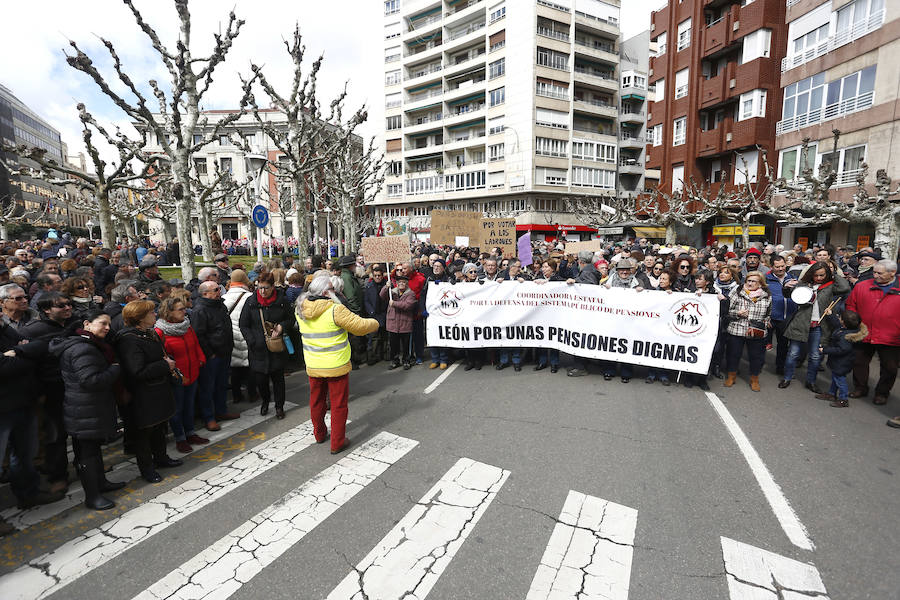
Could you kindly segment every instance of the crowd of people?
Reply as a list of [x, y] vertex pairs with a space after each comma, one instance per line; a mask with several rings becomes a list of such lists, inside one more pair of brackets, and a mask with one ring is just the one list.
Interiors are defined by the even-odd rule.
[[[318, 442], [328, 438], [323, 419], [327, 398], [332, 408], [331, 450], [337, 454], [350, 443], [335, 423], [336, 410], [346, 418], [347, 371], [385, 361], [389, 369], [424, 367], [443, 370], [460, 360], [466, 372], [488, 366], [519, 371], [531, 361], [534, 371], [560, 371], [560, 351], [540, 348], [453, 349], [427, 345], [425, 300], [430, 285], [467, 282], [502, 284], [559, 282], [631, 289], [638, 293], [684, 293], [716, 295], [721, 307], [717, 341], [708, 373], [703, 376], [650, 367], [641, 373], [646, 383], [706, 388], [717, 377], [726, 388], [737, 384], [740, 360], [747, 355], [749, 388], [758, 392], [763, 388], [759, 378], [769, 349], [782, 391], [797, 383], [834, 407], [847, 407], [850, 398], [869, 398], [869, 364], [877, 353], [881, 371], [871, 397], [874, 404], [885, 404], [895, 381], [900, 357], [900, 290], [896, 262], [871, 249], [763, 245], [739, 254], [714, 244], [701, 249], [653, 245], [645, 239], [605, 244], [601, 251], [567, 254], [564, 243], [533, 242], [531, 265], [493, 251], [414, 243], [411, 261], [396, 265], [372, 264], [354, 253], [334, 260], [312, 255], [302, 265], [289, 255], [250, 265], [231, 264], [224, 252], [188, 282], [162, 279], [158, 268], [170, 258], [143, 246], [102, 247], [89, 241], [55, 236], [40, 240], [0, 243], [0, 370], [7, 388], [0, 409], [0, 457], [9, 462], [4, 471], [20, 508], [61, 500], [70, 483], [68, 445], [71, 438], [75, 471], [85, 491], [85, 505], [99, 511], [115, 506], [104, 494], [124, 485], [106, 480], [101, 447], [122, 436], [124, 452], [135, 455], [141, 476], [148, 482], [161, 481], [160, 471], [183, 464], [166, 453], [169, 431], [180, 454], [210, 442], [200, 433], [220, 430], [219, 422], [240, 417], [227, 403], [255, 402], [264, 416], [274, 402], [275, 418], [285, 418], [285, 371], [306, 367], [312, 392], [311, 406]], [[617, 376], [626, 385], [639, 374], [636, 365], [574, 358], [566, 375], [579, 378], [597, 369], [607, 381]], [[832, 385], [824, 390], [816, 383], [826, 357]], [[900, 428], [900, 416], [887, 423]], [[40, 463], [46, 483], [35, 468]]]

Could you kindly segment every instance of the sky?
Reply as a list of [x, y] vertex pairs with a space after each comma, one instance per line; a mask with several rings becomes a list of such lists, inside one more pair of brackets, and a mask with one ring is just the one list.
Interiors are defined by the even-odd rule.
[[[285, 90], [289, 84], [293, 67], [282, 41], [292, 35], [295, 23], [299, 23], [307, 51], [306, 65], [322, 54], [325, 58], [319, 77], [320, 100], [326, 105], [347, 84], [347, 108], [352, 110], [364, 105], [369, 109], [369, 118], [360, 131], [368, 138], [382, 132], [384, 108], [383, 59], [383, 0], [235, 0], [231, 3], [212, 0], [191, 0], [193, 55], [202, 57], [213, 45], [213, 34], [226, 27], [230, 6], [239, 18], [246, 21], [225, 62], [217, 67], [215, 80], [201, 105], [206, 109], [236, 108], [240, 98], [240, 75], [248, 76], [251, 61], [261, 66], [276, 89]], [[166, 83], [169, 76], [126, 6], [120, 0], [90, 0], [86, 2], [43, 0], [36, 2], [10, 2], [4, 7], [5, 31], [0, 38], [0, 82], [60, 132], [72, 155], [83, 150], [76, 106], [79, 101], [103, 124], [130, 129], [128, 117], [101, 93], [91, 79], [67, 65], [64, 51], [73, 52], [68, 43], [73, 40], [95, 62], [111, 83], [115, 79], [110, 60], [100, 38], [112, 41], [127, 73], [143, 88], [151, 78]], [[133, 0], [147, 22], [157, 30], [164, 43], [173, 47], [178, 34], [176, 14], [172, 0]], [[624, 39], [649, 28], [649, 13], [664, 3], [659, 0], [624, 0], [620, 21]], [[510, 0], [510, 10], [517, 3], [534, 0]], [[265, 97], [260, 91], [256, 96], [262, 107]], [[118, 82], [113, 89], [123, 91]]]

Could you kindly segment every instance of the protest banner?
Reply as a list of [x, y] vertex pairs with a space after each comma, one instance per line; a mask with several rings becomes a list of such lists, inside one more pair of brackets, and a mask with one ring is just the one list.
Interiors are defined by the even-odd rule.
[[366, 237], [361, 240], [361, 253], [367, 263], [396, 263], [409, 261], [411, 256], [409, 241], [407, 236], [394, 236], [390, 237]]
[[479, 248], [484, 252], [489, 252], [497, 247], [501, 248], [504, 257], [511, 257], [516, 255], [516, 219], [489, 218], [480, 220], [480, 237]]
[[565, 245], [565, 253], [578, 255], [578, 252], [587, 250], [594, 252], [598, 252], [603, 250], [603, 242], [600, 240], [589, 240], [591, 241], [571, 242], [567, 242]]
[[445, 245], [455, 245], [457, 235], [469, 237], [471, 243], [478, 243], [480, 223], [483, 216], [482, 212], [451, 211], [435, 209], [430, 212], [431, 220], [431, 227], [430, 240], [432, 244]]
[[533, 264], [533, 256], [531, 246], [531, 232], [529, 231], [519, 238], [517, 245], [518, 257], [523, 267]]
[[719, 302], [713, 294], [664, 293], [555, 282], [545, 284], [502, 282], [481, 284], [469, 283], [429, 285], [426, 301], [427, 318], [427, 344], [431, 346], [461, 348], [531, 347], [556, 349], [575, 356], [697, 373], [707, 373], [719, 328]]

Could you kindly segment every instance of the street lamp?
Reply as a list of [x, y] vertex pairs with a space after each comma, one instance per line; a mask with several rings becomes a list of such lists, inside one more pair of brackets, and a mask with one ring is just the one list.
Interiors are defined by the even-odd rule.
[[331, 259], [330, 250], [330, 214], [332, 210], [328, 205], [323, 209], [326, 213], [326, 258]]
[[93, 228], [96, 224], [90, 219], [85, 223], [85, 226], [89, 228], [89, 236], [92, 240], [94, 239], [93, 232]]

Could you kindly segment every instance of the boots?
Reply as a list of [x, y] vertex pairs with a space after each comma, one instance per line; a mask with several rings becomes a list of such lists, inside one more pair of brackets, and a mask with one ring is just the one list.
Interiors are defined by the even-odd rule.
[[759, 375], [750, 375], [750, 387], [752, 391], [756, 392], [760, 392], [761, 390], [759, 383]]
[[736, 372], [728, 372], [726, 378], [724, 382], [724, 387], [731, 387], [735, 384], [736, 380], [737, 374]]
[[101, 495], [101, 482], [105, 480], [102, 465], [102, 461], [98, 458], [93, 458], [83, 462], [78, 465], [78, 471], [85, 494], [85, 506], [91, 509], [100, 511], [111, 509], [116, 505], [113, 502]]
[[[126, 482], [112, 482], [106, 479], [105, 471], [106, 472], [105, 468], [101, 468], [102, 477], [100, 483], [100, 492], [109, 492], [118, 490], [123, 488], [126, 486]], [[77, 474], [81, 477], [81, 463], [75, 465]], [[103, 466], [101, 461], [101, 467]]]

